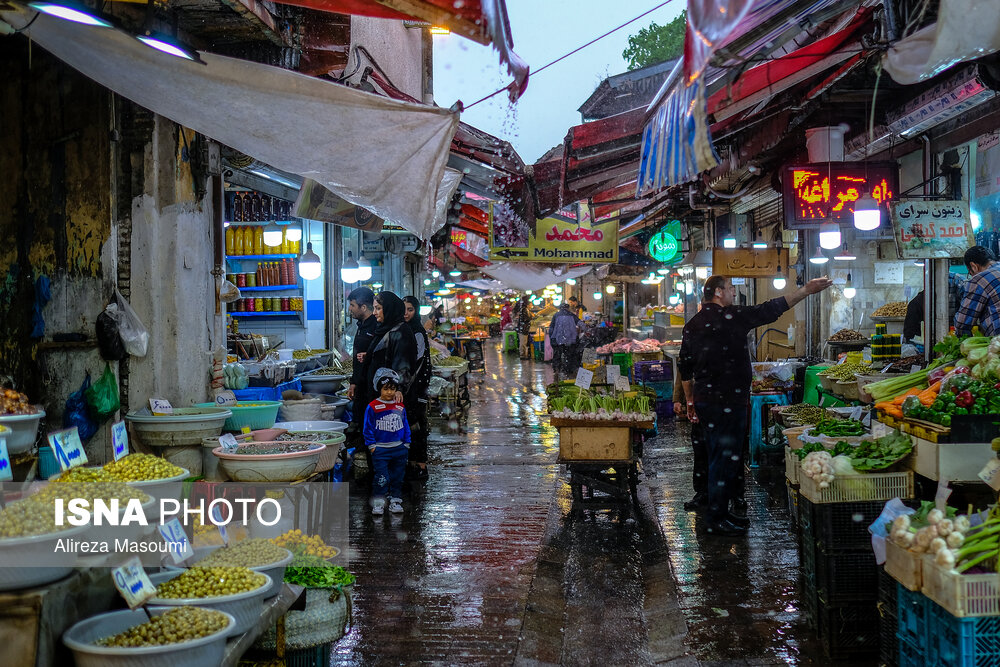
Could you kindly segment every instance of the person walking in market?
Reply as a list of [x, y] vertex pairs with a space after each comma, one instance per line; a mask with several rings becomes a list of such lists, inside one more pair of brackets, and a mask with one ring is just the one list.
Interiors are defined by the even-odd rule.
[[973, 326], [978, 325], [982, 335], [993, 336], [1000, 334], [1000, 266], [991, 250], [979, 245], [968, 248], [963, 258], [970, 277], [966, 283], [964, 295], [954, 319], [956, 334], [960, 336], [971, 334]]
[[532, 339], [530, 333], [532, 316], [528, 299], [526, 296], [522, 296], [516, 308], [516, 325], [519, 338], [521, 359], [531, 359], [533, 355]]
[[[362, 439], [362, 423], [365, 409], [373, 397], [364, 380], [362, 373], [363, 362], [372, 339], [377, 323], [374, 313], [374, 291], [360, 286], [348, 295], [349, 315], [357, 321], [357, 331], [354, 336], [352, 354], [352, 372], [347, 396], [352, 402], [352, 420], [345, 433], [348, 447], [355, 447], [355, 452]], [[370, 457], [364, 447], [365, 455], [371, 471]]]
[[731, 501], [743, 497], [739, 482], [743, 446], [747, 431], [752, 374], [748, 336], [753, 329], [771, 323], [808, 296], [826, 290], [833, 282], [826, 277], [813, 279], [790, 295], [776, 298], [754, 306], [735, 306], [736, 290], [729, 278], [716, 275], [705, 281], [702, 308], [684, 327], [678, 363], [685, 399], [687, 417], [693, 423], [701, 423], [708, 455], [707, 526], [709, 532], [722, 535], [744, 535], [749, 523], [747, 516], [732, 512]]
[[419, 300], [412, 295], [403, 298], [405, 308], [404, 319], [414, 335], [416, 347], [416, 366], [409, 387], [404, 393], [404, 400], [411, 436], [411, 443], [409, 451], [409, 473], [412, 478], [423, 481], [427, 479], [427, 452], [428, 430], [427, 410], [428, 398], [427, 392], [431, 375], [430, 343], [424, 327], [420, 325], [419, 308]]
[[557, 312], [553, 315], [549, 328], [549, 337], [553, 350], [553, 365], [557, 380], [560, 375], [567, 376], [575, 375], [576, 369], [573, 363], [573, 357], [579, 334], [579, 319], [572, 311], [569, 302], [563, 302]]
[[398, 399], [402, 383], [398, 374], [389, 368], [379, 368], [374, 376], [375, 399], [366, 407], [363, 430], [365, 443], [371, 454], [373, 461], [372, 514], [378, 516], [383, 515], [388, 495], [390, 513], [398, 514], [403, 512], [401, 492], [411, 439], [405, 407]]

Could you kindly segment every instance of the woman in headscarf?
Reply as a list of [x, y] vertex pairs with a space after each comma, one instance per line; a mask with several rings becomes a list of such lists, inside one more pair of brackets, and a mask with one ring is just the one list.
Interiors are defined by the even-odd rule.
[[404, 318], [414, 335], [416, 346], [416, 364], [409, 390], [404, 395], [404, 401], [411, 433], [411, 444], [409, 452], [409, 461], [411, 468], [411, 475], [420, 480], [427, 478], [427, 447], [428, 433], [427, 410], [427, 390], [431, 375], [430, 345], [426, 331], [420, 323], [419, 300], [412, 295], [403, 298], [405, 310]]
[[395, 371], [401, 379], [400, 392], [404, 393], [409, 388], [416, 365], [416, 344], [413, 332], [404, 320], [404, 304], [398, 296], [391, 292], [382, 291], [375, 298], [374, 315], [378, 324], [373, 334], [373, 338], [363, 362], [363, 376], [366, 380], [368, 391], [375, 392], [373, 383], [376, 371], [381, 368], [389, 368]]

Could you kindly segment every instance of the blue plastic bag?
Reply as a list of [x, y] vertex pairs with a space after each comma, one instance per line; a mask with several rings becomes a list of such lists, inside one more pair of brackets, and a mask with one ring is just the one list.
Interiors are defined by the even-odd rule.
[[85, 441], [94, 435], [98, 429], [98, 425], [90, 416], [85, 396], [86, 391], [91, 387], [91, 378], [89, 372], [79, 390], [70, 394], [65, 404], [65, 408], [62, 425], [66, 428], [77, 427], [80, 438]]

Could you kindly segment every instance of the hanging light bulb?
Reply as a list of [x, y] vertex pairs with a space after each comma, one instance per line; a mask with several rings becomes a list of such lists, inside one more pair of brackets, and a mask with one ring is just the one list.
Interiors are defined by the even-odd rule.
[[36, 11], [77, 23], [98, 27], [111, 27], [111, 23], [101, 18], [94, 16], [83, 10], [84, 8], [76, 8], [70, 3], [40, 2], [31, 2], [28, 6]]
[[285, 225], [285, 237], [288, 241], [297, 242], [301, 240], [302, 236], [302, 230], [300, 226], [296, 225]]
[[462, 272], [456, 268], [451, 268], [453, 269], [449, 271], [449, 275], [453, 277], [458, 277], [462, 275]]
[[830, 259], [824, 255], [821, 248], [817, 247], [816, 252], [813, 256], [809, 258], [810, 263], [821, 265], [827, 263]]
[[926, 265], [925, 264], [924, 260], [914, 260], [914, 265], [919, 267], [923, 267]]
[[456, 287], [456, 283], [450, 282], [446, 282], [444, 285], [445, 287], [450, 289]]
[[668, 299], [670, 305], [677, 305], [680, 300], [680, 296], [676, 293], [672, 293]]
[[432, 283], [431, 279], [427, 278], [426, 277], [423, 281], [424, 286], [428, 286]]
[[276, 247], [281, 245], [282, 241], [282, 229], [272, 222], [263, 227], [263, 244], [270, 247]]
[[[354, 283], [359, 281], [358, 270], [358, 262], [353, 257], [352, 252], [349, 251], [346, 259], [341, 268], [341, 278], [346, 283]], [[311, 246], [311, 243], [307, 245]]]
[[838, 251], [833, 258], [838, 261], [852, 261], [856, 259], [856, 255], [847, 248], [845, 243]]
[[820, 226], [819, 233], [819, 243], [821, 248], [828, 249], [834, 249], [841, 245], [842, 241], [841, 232], [837, 223], [825, 223]]
[[774, 288], [778, 290], [784, 289], [787, 283], [785, 278], [783, 274], [781, 265], [779, 264], [777, 268], [777, 273], [772, 283]]
[[298, 271], [300, 276], [306, 280], [312, 280], [318, 278], [321, 273], [321, 265], [319, 256], [313, 251], [311, 241], [307, 246], [306, 252], [301, 255], [298, 264]]
[[609, 294], [614, 294], [616, 291], [616, 287], [614, 284], [610, 284], [606, 286], [605, 291]]
[[846, 284], [843, 293], [844, 297], [848, 299], [853, 299], [856, 295], [856, 290], [853, 286], [851, 274], [849, 272]]
[[433, 278], [439, 278], [441, 274], [440, 273], [438, 270], [434, 270], [431, 275], [432, 275]]
[[669, 272], [669, 268], [667, 267], [659, 267], [661, 268], [656, 269], [656, 273], [662, 276], [666, 276]]
[[751, 246], [755, 249], [765, 249], [768, 247], [766, 242], [764, 241], [761, 230], [758, 230], [756, 239]]
[[601, 292], [599, 291], [595, 291], [592, 296], [595, 300], [599, 301], [601, 300], [603, 296]]
[[571, 286], [576, 285], [577, 281], [576, 280], [572, 278], [568, 278], [565, 282], [566, 282], [566, 284]]
[[853, 219], [855, 228], [864, 231], [869, 231], [877, 229], [880, 224], [881, 212], [878, 204], [874, 198], [869, 194], [865, 194], [855, 202], [854, 207]]
[[729, 249], [733, 249], [737, 247], [737, 240], [731, 235], [724, 238], [722, 243], [723, 247]]
[[372, 267], [370, 262], [361, 254], [359, 257], [357, 262], [358, 266], [358, 281], [366, 281], [372, 278]]

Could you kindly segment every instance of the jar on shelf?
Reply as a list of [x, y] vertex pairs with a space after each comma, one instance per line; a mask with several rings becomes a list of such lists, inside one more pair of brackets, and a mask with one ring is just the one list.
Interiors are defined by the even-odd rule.
[[245, 312], [255, 312], [256, 308], [256, 299], [251, 297], [244, 300], [244, 308]]
[[280, 310], [283, 312], [290, 312], [290, 299], [286, 297], [281, 298], [281, 303]]
[[236, 277], [235, 283], [238, 288], [243, 288], [247, 287], [246, 280], [246, 273], [240, 273], [235, 275], [235, 279]]

